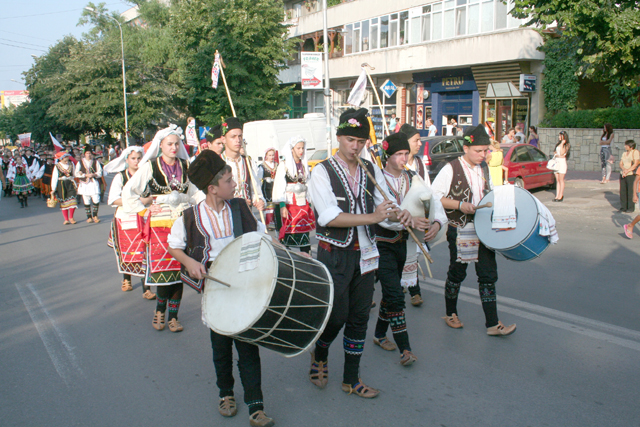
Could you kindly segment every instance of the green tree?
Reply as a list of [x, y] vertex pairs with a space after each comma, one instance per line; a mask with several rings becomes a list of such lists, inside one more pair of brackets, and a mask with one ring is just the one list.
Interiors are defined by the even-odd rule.
[[616, 104], [621, 105], [637, 102], [637, 97], [640, 92], [640, 10], [637, 1], [589, 0], [515, 0], [515, 6], [511, 13], [516, 17], [528, 19], [525, 25], [538, 25], [544, 28], [557, 25], [557, 31], [567, 43], [575, 47], [579, 75], [598, 81], [605, 82], [608, 86]]
[[545, 58], [544, 63], [545, 67], [544, 78], [542, 82], [542, 88], [545, 95], [544, 101], [548, 116], [552, 116], [559, 112], [574, 110], [578, 98], [579, 84], [577, 72], [578, 68], [575, 47], [565, 39], [551, 38], [546, 41], [544, 45], [540, 48], [545, 54]]
[[238, 118], [249, 120], [280, 118], [286, 109], [288, 99], [293, 87], [282, 87], [278, 79], [279, 72], [286, 67], [286, 62], [293, 54], [293, 41], [287, 39], [287, 27], [282, 24], [282, 2], [278, 0], [177, 0], [172, 2], [170, 11], [171, 17], [168, 28], [174, 39], [177, 56], [175, 60], [178, 70], [175, 77], [184, 89], [185, 99], [191, 114], [209, 124], [220, 123], [221, 117], [231, 115], [231, 111], [221, 78], [217, 90], [212, 89], [210, 75], [216, 49], [220, 52], [226, 65], [225, 73]]

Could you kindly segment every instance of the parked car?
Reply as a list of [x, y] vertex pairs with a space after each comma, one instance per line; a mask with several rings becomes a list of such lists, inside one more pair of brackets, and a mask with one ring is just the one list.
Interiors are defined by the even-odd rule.
[[[422, 146], [419, 153], [429, 170], [429, 177], [432, 182], [443, 167], [448, 163], [464, 154], [463, 147], [464, 139], [460, 136], [437, 136], [433, 137], [421, 137]], [[429, 152], [429, 157], [432, 162], [428, 166], [428, 160], [424, 153], [428, 146]]]
[[555, 179], [552, 170], [547, 169], [547, 163], [549, 159], [544, 153], [532, 145], [519, 143], [520, 144], [500, 144], [504, 157], [504, 161], [503, 165], [508, 168], [507, 178], [508, 182], [528, 190], [535, 188], [546, 186], [554, 187], [555, 183]]

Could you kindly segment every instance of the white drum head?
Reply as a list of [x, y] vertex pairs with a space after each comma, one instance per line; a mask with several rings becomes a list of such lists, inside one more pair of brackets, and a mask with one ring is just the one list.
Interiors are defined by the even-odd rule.
[[258, 266], [251, 271], [239, 272], [239, 262], [242, 243], [242, 235], [224, 248], [212, 264], [208, 274], [231, 285], [230, 288], [209, 279], [205, 280], [205, 288], [203, 294], [202, 308], [204, 317], [209, 326], [216, 332], [223, 335], [233, 335], [243, 332], [254, 324], [264, 313], [270, 301], [277, 278], [275, 254], [270, 244], [262, 236], [260, 248], [260, 258]]

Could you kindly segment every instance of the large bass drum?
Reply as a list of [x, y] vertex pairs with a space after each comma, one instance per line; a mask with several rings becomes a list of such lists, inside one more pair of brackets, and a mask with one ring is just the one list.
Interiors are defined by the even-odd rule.
[[259, 345], [282, 354], [287, 357], [293, 357], [304, 352], [315, 343], [323, 331], [330, 316], [333, 300], [333, 282], [327, 268], [321, 263], [308, 257], [290, 251], [280, 244], [272, 242], [269, 237], [262, 234], [259, 238], [259, 259], [256, 267], [248, 271], [239, 272], [243, 242], [243, 236], [237, 238], [222, 250], [211, 265], [208, 275], [231, 285], [227, 287], [215, 281], [206, 279], [203, 295], [203, 316], [209, 327], [217, 333]]
[[[516, 186], [514, 189], [515, 193], [516, 215], [517, 220], [515, 229], [507, 230], [497, 230], [492, 228], [493, 207], [476, 210], [474, 221], [476, 232], [479, 239], [485, 246], [504, 256], [505, 258], [516, 261], [527, 261], [538, 257], [546, 250], [550, 243], [548, 237], [539, 235], [540, 215], [536, 200], [528, 191]], [[481, 201], [480, 205], [490, 202], [494, 204], [494, 192], [490, 191]]]

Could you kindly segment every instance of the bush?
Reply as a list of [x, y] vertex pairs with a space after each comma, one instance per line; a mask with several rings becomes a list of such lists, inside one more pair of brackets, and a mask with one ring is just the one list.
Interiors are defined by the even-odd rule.
[[542, 125], [545, 127], [564, 128], [602, 128], [605, 123], [611, 123], [614, 129], [640, 129], [640, 104], [629, 108], [603, 108], [591, 110], [579, 110], [562, 112], [546, 119]]

